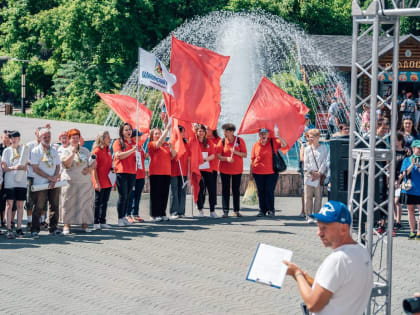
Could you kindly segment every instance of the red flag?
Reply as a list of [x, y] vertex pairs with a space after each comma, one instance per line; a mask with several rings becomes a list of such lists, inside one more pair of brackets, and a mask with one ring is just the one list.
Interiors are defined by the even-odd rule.
[[192, 137], [189, 143], [190, 153], [190, 158], [191, 180], [191, 184], [193, 189], [194, 201], [197, 202], [200, 188], [199, 184], [201, 179], [201, 174], [199, 169], [199, 165], [200, 165], [204, 162], [203, 159], [200, 147], [198, 140], [196, 136]]
[[272, 133], [276, 124], [278, 128], [279, 134], [287, 143], [287, 147], [281, 149], [283, 153], [287, 152], [301, 135], [304, 130], [305, 114], [310, 111], [302, 102], [288, 94], [265, 77], [263, 77], [249, 105], [238, 132], [238, 134], [247, 134], [258, 133], [260, 128], [268, 128]]
[[[130, 124], [134, 128], [136, 128], [136, 113], [137, 101], [136, 99], [126, 95], [111, 94], [107, 94], [96, 92], [100, 97], [118, 116], [121, 120]], [[149, 131], [152, 115], [152, 111], [145, 106], [139, 102], [139, 130], [144, 133], [148, 133]]]
[[170, 141], [174, 147], [174, 149], [177, 153], [176, 160], [178, 160], [185, 154], [186, 150], [182, 135], [179, 129], [178, 119], [174, 118], [173, 119], [172, 124], [171, 137]]
[[211, 129], [216, 129], [221, 108], [220, 103], [221, 95], [220, 78], [226, 67], [230, 57], [221, 55], [207, 49], [188, 44], [179, 40], [172, 36], [171, 60], [171, 71], [177, 78], [177, 82], [173, 87], [175, 98], [169, 97], [172, 99], [168, 103], [168, 116], [191, 122], [204, 124]]

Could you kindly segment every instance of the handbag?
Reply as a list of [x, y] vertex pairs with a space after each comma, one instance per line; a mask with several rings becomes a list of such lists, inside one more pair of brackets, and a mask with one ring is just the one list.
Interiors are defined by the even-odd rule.
[[273, 141], [271, 137], [270, 141], [272, 149], [273, 168], [273, 169], [275, 173], [277, 173], [285, 171], [287, 168], [287, 166], [284, 160], [281, 155], [274, 151], [273, 142]]
[[400, 185], [401, 189], [407, 191], [411, 190], [412, 188], [412, 183], [411, 178], [408, 178], [406, 174], [404, 174], [404, 178], [402, 183]]
[[[326, 179], [326, 175], [325, 174], [321, 174], [320, 177], [320, 185], [323, 186]], [[316, 165], [319, 172], [319, 167], [313, 151], [312, 146], [309, 148], [311, 148], [312, 154]]]

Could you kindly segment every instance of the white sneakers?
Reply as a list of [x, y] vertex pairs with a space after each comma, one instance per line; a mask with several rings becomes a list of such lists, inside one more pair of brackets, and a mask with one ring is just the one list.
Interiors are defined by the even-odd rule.
[[112, 228], [112, 226], [108, 224], [100, 224], [101, 228], [103, 228], [107, 229]]
[[101, 228], [101, 224], [94, 224], [93, 226], [93, 230], [100, 230]]
[[169, 217], [172, 221], [173, 220], [178, 219], [180, 217], [176, 214], [174, 214]]
[[196, 216], [200, 217], [204, 217], [204, 215], [203, 210], [198, 210], [198, 215]]
[[219, 217], [215, 212], [215, 211], [211, 212], [210, 213], [210, 217], [213, 218], [219, 218]]
[[169, 217], [167, 216], [163, 216], [162, 219], [164, 221], [169, 221]]
[[315, 222], [312, 218], [308, 218], [307, 223], [310, 224], [315, 223]]
[[162, 217], [151, 217], [152, 221], [154, 222], [158, 222], [162, 221]]

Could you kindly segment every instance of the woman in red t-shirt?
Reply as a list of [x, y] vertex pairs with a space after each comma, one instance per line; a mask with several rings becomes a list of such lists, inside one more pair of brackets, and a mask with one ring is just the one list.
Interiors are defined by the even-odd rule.
[[230, 196], [231, 183], [232, 181], [232, 189], [234, 212], [237, 217], [241, 217], [240, 211], [240, 190], [241, 178], [243, 170], [243, 160], [247, 155], [247, 151], [245, 143], [243, 139], [234, 135], [236, 128], [234, 124], [228, 123], [222, 126], [225, 138], [219, 142], [217, 150], [217, 156], [220, 162], [219, 166], [222, 184], [222, 195], [223, 217], [228, 217]]
[[[148, 157], [148, 155], [143, 149], [143, 144], [139, 139], [138, 147], [141, 157], [141, 163], [142, 167], [137, 167], [135, 187], [131, 194], [130, 193], [130, 198], [127, 210], [126, 217], [131, 223], [138, 222], [144, 222], [144, 220], [140, 217], [139, 212], [139, 207], [141, 199], [141, 195], [143, 191], [145, 183], [145, 161]], [[135, 138], [135, 134], [133, 134], [133, 141]]]
[[214, 218], [218, 217], [215, 211], [216, 200], [217, 196], [216, 185], [217, 185], [210, 162], [215, 159], [215, 150], [213, 144], [209, 142], [206, 136], [208, 131], [204, 125], [198, 125], [196, 128], [196, 132], [203, 158], [204, 163], [200, 166], [201, 178], [200, 185], [200, 189], [197, 202], [197, 207], [199, 212], [199, 216], [202, 217], [204, 216], [203, 212], [203, 208], [205, 199], [206, 187], [209, 195], [210, 213], [210, 217]]
[[[221, 139], [218, 134], [217, 130], [214, 130], [208, 129], [208, 136], [207, 138], [209, 142], [213, 144], [213, 146], [215, 149], [215, 154], [216, 154], [218, 153], [216, 151], [220, 141], [221, 141]], [[210, 161], [210, 165], [212, 169], [212, 172], [217, 186], [217, 177], [219, 170], [219, 160], [217, 159], [217, 155], [216, 156], [214, 160]]]
[[278, 174], [273, 171], [273, 149], [276, 153], [278, 149], [287, 145], [284, 139], [280, 138], [270, 138], [268, 129], [263, 128], [259, 130], [259, 140], [253, 145], [251, 156], [251, 171], [256, 183], [258, 194], [260, 211], [257, 216], [261, 217], [267, 215], [271, 217], [275, 215], [274, 200], [274, 192], [278, 178]]
[[102, 131], [97, 137], [93, 145], [92, 154], [96, 156], [97, 167], [92, 171], [92, 181], [95, 189], [94, 216], [94, 229], [111, 228], [111, 226], [106, 223], [106, 219], [107, 207], [112, 186], [108, 175], [112, 168], [112, 156], [109, 148], [111, 139], [108, 131]]
[[123, 226], [131, 224], [125, 216], [127, 211], [130, 194], [135, 184], [136, 176], [136, 159], [135, 155], [136, 149], [136, 144], [132, 137], [132, 126], [128, 123], [124, 123], [119, 130], [119, 134], [120, 138], [114, 141], [113, 145], [114, 159], [114, 171], [117, 177], [116, 183], [119, 196], [117, 204], [118, 214], [118, 225]]
[[178, 127], [182, 137], [186, 151], [179, 159], [174, 158], [171, 162], [171, 178], [170, 205], [170, 209], [171, 219], [181, 218], [185, 216], [185, 210], [186, 188], [182, 185], [187, 181], [188, 169], [188, 162], [190, 154], [189, 149], [185, 135], [185, 128], [180, 125]]
[[171, 175], [171, 160], [176, 156], [176, 152], [173, 149], [170, 143], [166, 142], [166, 138], [171, 126], [170, 122], [166, 127], [163, 133], [160, 129], [156, 128], [152, 129], [150, 135], [150, 140], [148, 145], [148, 149], [150, 157], [149, 171], [150, 187], [150, 210], [152, 219], [156, 222], [169, 219], [166, 215], [166, 209], [168, 200]]

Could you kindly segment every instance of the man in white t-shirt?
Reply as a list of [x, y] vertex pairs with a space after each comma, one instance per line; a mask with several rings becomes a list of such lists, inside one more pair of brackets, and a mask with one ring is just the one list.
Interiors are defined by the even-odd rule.
[[321, 208], [320, 212], [311, 216], [318, 221], [318, 234], [324, 246], [333, 248], [333, 252], [326, 258], [318, 269], [311, 287], [312, 279], [295, 264], [284, 261], [288, 268], [287, 274], [293, 277], [296, 281], [301, 295], [309, 311], [322, 315], [354, 315], [363, 314], [369, 300], [373, 284], [373, 273], [370, 255], [366, 249], [354, 241], [351, 236], [351, 214], [343, 203], [335, 201], [330, 201]]
[[40, 139], [40, 144], [33, 149], [31, 153], [31, 163], [34, 173], [33, 185], [49, 184], [48, 189], [38, 191], [34, 192], [35, 206], [33, 212], [33, 218], [31, 230], [32, 237], [37, 238], [40, 230], [40, 217], [47, 201], [50, 205], [49, 210], [49, 217], [48, 228], [51, 235], [61, 235], [61, 231], [57, 229], [59, 213], [59, 199], [61, 190], [57, 187], [54, 187], [56, 182], [60, 180], [60, 166], [61, 162], [56, 149], [50, 144], [51, 140], [51, 133], [49, 129], [44, 128], [39, 131]]

